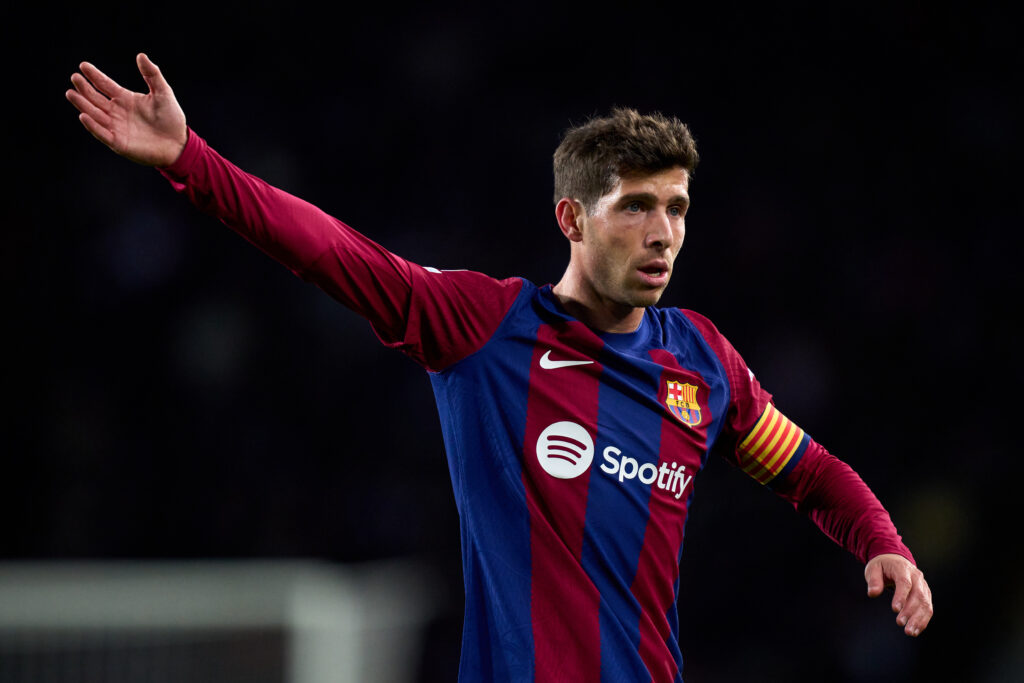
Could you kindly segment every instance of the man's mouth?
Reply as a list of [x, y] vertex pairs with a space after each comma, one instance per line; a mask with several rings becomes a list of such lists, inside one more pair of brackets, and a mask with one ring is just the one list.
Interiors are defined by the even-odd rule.
[[668, 262], [661, 260], [656, 260], [644, 264], [637, 269], [643, 278], [648, 284], [657, 285], [662, 285], [667, 281], [669, 269]]

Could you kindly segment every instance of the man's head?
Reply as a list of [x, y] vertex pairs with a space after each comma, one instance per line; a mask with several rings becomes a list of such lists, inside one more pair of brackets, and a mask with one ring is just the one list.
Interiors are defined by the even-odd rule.
[[643, 116], [632, 110], [615, 109], [609, 117], [593, 120], [568, 132], [555, 154], [556, 220], [571, 246], [570, 266], [553, 291], [572, 313], [592, 326], [611, 332], [634, 330], [643, 318], [643, 308], [656, 304], [667, 286], [685, 236], [685, 217], [689, 204], [689, 181], [698, 159], [693, 139], [685, 124], [658, 114]]
[[598, 199], [612, 190], [620, 180], [627, 177], [646, 176], [673, 167], [683, 167], [691, 180], [699, 159], [694, 140], [687, 126], [674, 117], [669, 118], [659, 113], [643, 115], [632, 109], [615, 108], [608, 117], [593, 118], [581, 125], [568, 130], [554, 153], [554, 203], [566, 197], [580, 201], [586, 209], [592, 210]]

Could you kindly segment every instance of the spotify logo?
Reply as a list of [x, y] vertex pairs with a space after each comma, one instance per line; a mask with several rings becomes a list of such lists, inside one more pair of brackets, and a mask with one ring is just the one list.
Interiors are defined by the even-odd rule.
[[561, 479], [571, 479], [580, 475], [590, 467], [594, 456], [594, 442], [585, 428], [573, 422], [563, 421], [549, 425], [540, 435], [536, 445], [536, 452], [539, 464], [551, 476]]

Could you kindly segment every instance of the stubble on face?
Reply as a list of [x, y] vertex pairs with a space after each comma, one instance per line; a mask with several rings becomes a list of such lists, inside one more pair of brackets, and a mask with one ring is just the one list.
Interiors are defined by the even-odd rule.
[[688, 177], [684, 169], [669, 169], [647, 176], [621, 179], [613, 190], [602, 197], [583, 219], [589, 230], [585, 229], [580, 252], [594, 292], [606, 302], [624, 308], [642, 308], [657, 304], [670, 281], [675, 259], [681, 248], [685, 233], [685, 213], [688, 206]]
[[612, 332], [634, 331], [642, 320], [645, 308], [658, 303], [670, 279], [673, 265], [685, 235], [685, 214], [689, 204], [687, 172], [679, 166], [644, 176], [621, 178], [613, 189], [588, 209], [577, 200], [563, 199], [556, 208], [562, 228], [571, 243], [572, 253], [566, 273], [553, 291], [573, 314], [593, 327]]

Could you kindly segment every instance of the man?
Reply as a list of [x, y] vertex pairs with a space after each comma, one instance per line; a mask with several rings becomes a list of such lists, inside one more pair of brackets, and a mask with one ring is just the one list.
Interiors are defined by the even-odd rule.
[[732, 462], [809, 515], [827, 534], [864, 561], [869, 596], [894, 585], [892, 607], [907, 635], [917, 636], [932, 616], [931, 591], [882, 507], [858, 476], [778, 411], [736, 351], [707, 319], [691, 311], [656, 308], [684, 239], [690, 180], [698, 158], [690, 131], [677, 120], [620, 109], [568, 132], [555, 154], [555, 217], [570, 246], [569, 265], [558, 284], [539, 288], [524, 279], [495, 280], [479, 273], [422, 268], [389, 252], [320, 210], [241, 171], [218, 155], [191, 129], [159, 69], [141, 54], [136, 61], [150, 92], [131, 93], [85, 62], [67, 94], [88, 131], [123, 157], [159, 168], [177, 190], [304, 278], [367, 318], [384, 344], [400, 349], [427, 369], [436, 395], [461, 524], [466, 605], [460, 679], [503, 681], [681, 681], [682, 659], [677, 640], [678, 565], [694, 478], [718, 438], [732, 444]]

